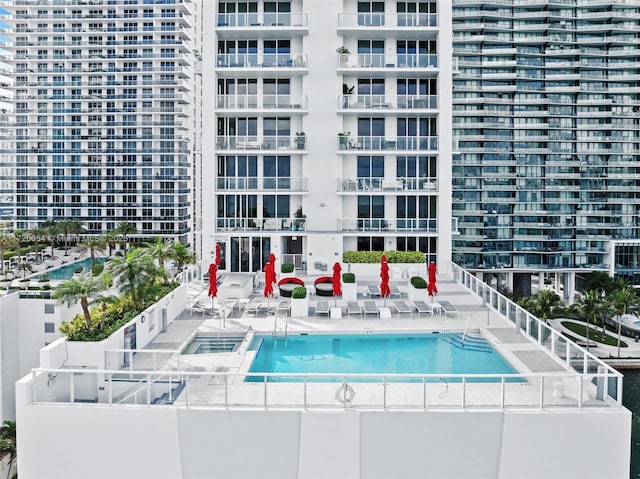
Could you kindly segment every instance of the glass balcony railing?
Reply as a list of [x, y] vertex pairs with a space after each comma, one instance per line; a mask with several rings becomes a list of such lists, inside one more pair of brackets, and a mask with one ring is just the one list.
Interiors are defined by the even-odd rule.
[[217, 218], [216, 225], [218, 231], [305, 231], [306, 227], [306, 218], [295, 218], [290, 217], [286, 218]]
[[415, 232], [438, 233], [438, 219], [416, 218], [379, 219], [377, 218], [338, 218], [338, 232]]
[[370, 177], [362, 178], [338, 178], [338, 192], [367, 192], [390, 191], [428, 191], [437, 192], [439, 187], [437, 178], [428, 178], [404, 177], [388, 178]]
[[308, 191], [308, 179], [301, 177], [218, 177], [216, 183], [217, 190], [223, 191], [230, 190], [248, 190], [281, 191], [295, 191], [304, 192]]
[[438, 67], [438, 55], [435, 53], [426, 53], [422, 54], [412, 53], [393, 54], [375, 53], [367, 53], [353, 54], [341, 53], [339, 56], [339, 68], [382, 68], [386, 69], [393, 68], [434, 68]]
[[399, 27], [403, 28], [410, 27], [438, 27], [438, 14], [434, 13], [383, 13], [374, 12], [372, 13], [343, 13], [339, 14], [338, 23], [338, 28], [363, 27], [388, 27], [386, 28]]
[[248, 95], [218, 95], [216, 100], [217, 108], [222, 109], [307, 109], [307, 95], [264, 95], [250, 94]]
[[217, 54], [217, 68], [303, 68], [307, 67], [307, 55], [296, 53], [266, 53], [262, 54], [254, 53], [231, 53], [227, 54]]
[[217, 14], [217, 27], [261, 27], [265, 26], [274, 27], [308, 27], [307, 13], [287, 13], [265, 12], [253, 12], [251, 13], [221, 13]]
[[338, 148], [341, 150], [393, 150], [397, 151], [406, 150], [438, 150], [438, 136], [424, 137], [419, 137], [411, 136], [391, 138], [375, 136], [362, 136], [358, 137], [342, 136], [338, 135]]
[[338, 107], [344, 109], [407, 109], [434, 109], [438, 108], [438, 95], [371, 95], [351, 94], [349, 95], [339, 95], [338, 100]]
[[307, 141], [306, 137], [302, 138], [295, 136], [218, 136], [216, 142], [218, 150], [306, 150]]

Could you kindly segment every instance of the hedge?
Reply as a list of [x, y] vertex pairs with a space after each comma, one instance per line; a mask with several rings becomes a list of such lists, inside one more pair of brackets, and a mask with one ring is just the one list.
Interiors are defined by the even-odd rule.
[[347, 263], [380, 263], [380, 259], [383, 253], [385, 254], [388, 263], [425, 263], [425, 254], [418, 251], [344, 251], [342, 262]]
[[292, 263], [284, 263], [282, 264], [281, 265], [281, 273], [293, 273], [295, 268], [294, 264]]
[[415, 277], [411, 277], [410, 281], [413, 286], [417, 289], [425, 289], [427, 286], [426, 282], [422, 277], [418, 276], [413, 276]]
[[301, 299], [306, 298], [306, 295], [307, 291], [305, 287], [300, 286], [293, 288], [292, 295], [292, 299]]
[[355, 278], [355, 274], [353, 273], [343, 273], [342, 278], [342, 279], [345, 284], [350, 283], [355, 283], [356, 279]]

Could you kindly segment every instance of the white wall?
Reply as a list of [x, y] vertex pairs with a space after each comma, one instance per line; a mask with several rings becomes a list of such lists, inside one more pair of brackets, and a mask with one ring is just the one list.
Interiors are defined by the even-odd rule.
[[232, 411], [171, 407], [42, 404], [28, 405], [29, 384], [27, 378], [18, 384], [18, 458], [21, 478], [166, 478], [333, 478], [479, 478], [543, 477], [626, 478], [629, 473], [631, 413], [624, 408], [610, 409], [527, 411], [313, 411]]

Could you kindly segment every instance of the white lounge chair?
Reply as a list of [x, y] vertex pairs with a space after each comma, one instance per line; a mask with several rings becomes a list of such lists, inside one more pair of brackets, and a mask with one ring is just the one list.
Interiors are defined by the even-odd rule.
[[418, 311], [419, 317], [421, 317], [423, 313], [426, 314], [433, 316], [433, 308], [427, 303], [423, 301], [413, 301], [413, 304], [417, 311]]
[[330, 311], [329, 306], [329, 302], [327, 301], [322, 300], [317, 302], [315, 310], [315, 316], [317, 317], [318, 314], [326, 314], [328, 317]]
[[347, 304], [347, 312], [350, 317], [350, 315], [354, 315], [356, 314], [362, 317], [363, 312], [362, 308], [358, 302], [356, 301], [348, 301]]

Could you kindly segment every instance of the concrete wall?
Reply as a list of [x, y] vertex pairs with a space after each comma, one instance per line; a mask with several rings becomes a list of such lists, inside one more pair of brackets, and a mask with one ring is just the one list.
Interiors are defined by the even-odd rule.
[[363, 478], [521, 478], [534, 477], [627, 478], [629, 473], [631, 413], [624, 408], [610, 409], [534, 411], [330, 411], [232, 411], [169, 407], [114, 407], [80, 404], [70, 405], [54, 404], [32, 405], [27, 402], [29, 386], [26, 378], [18, 384], [19, 466], [21, 478], [212, 478]]

